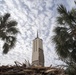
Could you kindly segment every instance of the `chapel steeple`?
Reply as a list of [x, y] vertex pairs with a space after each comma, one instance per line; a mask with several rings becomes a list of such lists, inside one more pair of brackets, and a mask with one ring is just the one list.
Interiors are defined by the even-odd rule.
[[39, 38], [38, 31], [37, 32], [37, 38]]
[[37, 32], [37, 36], [33, 41], [33, 46], [32, 59], [32, 65], [33, 65], [36, 66], [34, 65], [39, 66], [44, 66], [44, 58], [43, 45], [43, 40], [39, 38], [38, 31]]

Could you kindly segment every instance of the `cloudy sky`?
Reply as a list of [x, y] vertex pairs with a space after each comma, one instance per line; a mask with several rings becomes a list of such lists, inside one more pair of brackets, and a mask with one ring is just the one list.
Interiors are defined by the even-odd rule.
[[57, 15], [57, 11], [56, 9], [59, 4], [61, 4], [65, 5], [68, 10], [69, 10], [73, 7], [75, 7], [74, 0], [0, 0], [0, 15], [2, 15], [7, 12], [11, 14], [11, 18], [17, 21], [18, 23], [18, 27], [20, 32], [17, 37], [17, 40], [15, 48], [9, 51], [10, 52], [6, 55], [3, 55], [2, 52], [3, 41], [0, 40], [1, 41], [0, 44], [0, 65], [13, 64], [14, 64], [14, 61], [19, 61], [20, 63], [25, 62], [25, 60], [29, 61], [31, 64], [32, 52], [32, 40], [36, 37], [37, 31], [37, 29], [39, 33], [39, 37], [42, 39], [43, 39], [44, 54], [45, 56], [45, 65], [48, 66], [52, 64], [53, 65], [57, 65], [63, 62], [57, 60], [58, 58], [55, 52], [55, 45], [51, 42], [53, 34], [52, 30], [53, 30], [54, 25], [56, 25], [56, 21], [55, 20]]

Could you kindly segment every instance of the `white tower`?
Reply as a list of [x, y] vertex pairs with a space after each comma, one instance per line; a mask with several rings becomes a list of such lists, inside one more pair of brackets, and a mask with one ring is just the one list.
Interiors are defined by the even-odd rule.
[[37, 39], [36, 37], [33, 41], [33, 46], [32, 59], [32, 65], [37, 66], [44, 66], [44, 58], [43, 47], [43, 43], [42, 38], [41, 40], [38, 36], [38, 31], [37, 33]]

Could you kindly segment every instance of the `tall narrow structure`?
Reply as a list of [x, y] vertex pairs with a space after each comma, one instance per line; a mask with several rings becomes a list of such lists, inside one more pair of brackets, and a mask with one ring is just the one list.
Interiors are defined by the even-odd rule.
[[32, 65], [37, 66], [44, 66], [44, 58], [43, 47], [43, 43], [42, 38], [41, 40], [38, 36], [38, 32], [37, 31], [37, 36], [33, 41], [33, 47], [32, 60]]

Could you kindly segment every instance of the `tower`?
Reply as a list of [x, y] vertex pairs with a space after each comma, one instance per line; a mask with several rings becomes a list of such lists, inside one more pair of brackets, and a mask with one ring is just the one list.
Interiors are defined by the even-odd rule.
[[32, 59], [32, 65], [37, 66], [44, 66], [44, 59], [43, 46], [43, 40], [38, 37], [38, 33], [37, 31], [37, 36], [33, 41], [33, 46]]

